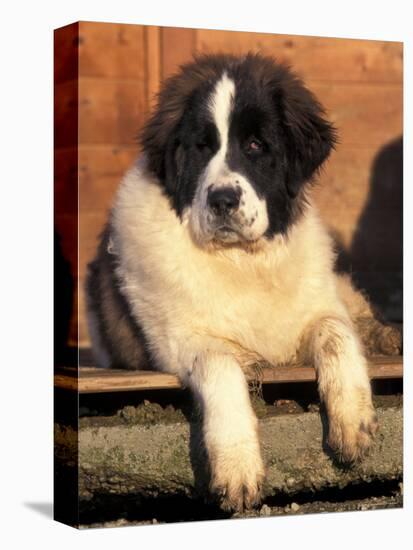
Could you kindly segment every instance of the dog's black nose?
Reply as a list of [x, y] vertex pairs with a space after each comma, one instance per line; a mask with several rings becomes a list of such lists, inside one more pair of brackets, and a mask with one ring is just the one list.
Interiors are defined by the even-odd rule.
[[217, 215], [221, 215], [228, 214], [238, 208], [240, 200], [240, 194], [239, 190], [231, 187], [222, 187], [208, 192], [208, 205], [213, 211]]

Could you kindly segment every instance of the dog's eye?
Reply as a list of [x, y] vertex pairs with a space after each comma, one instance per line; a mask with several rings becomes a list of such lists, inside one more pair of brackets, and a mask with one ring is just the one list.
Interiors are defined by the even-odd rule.
[[255, 138], [249, 139], [246, 145], [246, 152], [250, 154], [260, 153], [264, 148], [264, 143], [259, 140]]

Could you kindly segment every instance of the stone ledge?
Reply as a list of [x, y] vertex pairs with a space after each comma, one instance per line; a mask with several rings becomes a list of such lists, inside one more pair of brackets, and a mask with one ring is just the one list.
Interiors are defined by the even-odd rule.
[[[96, 494], [136, 495], [149, 496], [184, 494], [190, 496], [204, 492], [208, 479], [205, 456], [199, 441], [199, 425], [194, 423], [178, 422], [166, 424], [135, 424], [81, 427], [78, 433], [74, 428], [55, 424], [55, 455], [60, 466], [75, 468], [78, 459], [79, 469], [79, 496], [81, 500], [88, 500]], [[401, 408], [393, 407], [377, 410], [380, 428], [370, 454], [361, 464], [346, 468], [335, 464], [325, 445], [325, 422], [318, 412], [268, 417], [260, 420], [260, 439], [267, 472], [265, 493], [269, 496], [282, 492], [292, 494], [304, 491], [316, 491], [331, 487], [343, 487], [349, 484], [401, 478], [403, 465], [403, 425]], [[75, 450], [79, 439], [78, 457]]]

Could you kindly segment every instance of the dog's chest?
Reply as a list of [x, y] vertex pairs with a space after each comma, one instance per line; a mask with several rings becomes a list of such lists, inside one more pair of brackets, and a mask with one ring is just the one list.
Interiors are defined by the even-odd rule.
[[198, 330], [203, 331], [217, 339], [223, 339], [233, 343], [237, 346], [270, 362], [288, 361], [295, 353], [304, 320], [302, 313], [302, 284], [300, 276], [294, 270], [288, 275], [284, 272], [275, 273], [270, 263], [252, 261], [237, 265], [220, 261], [210, 262], [208, 266], [192, 266], [193, 270], [186, 283], [182, 282], [183, 287], [187, 286], [189, 302], [187, 310]]
[[[205, 341], [224, 341], [274, 363], [287, 361], [294, 355], [314, 301], [315, 285], [319, 293], [320, 281], [315, 284], [314, 269], [310, 264], [307, 252], [288, 243], [288, 250], [281, 243], [273, 242], [264, 253], [239, 254], [205, 251], [194, 245], [185, 224], [181, 224], [166, 206], [159, 210], [164, 200], [156, 195], [157, 200], [149, 200], [158, 188], [150, 187], [146, 202], [135, 196], [136, 188], [126, 186], [122, 191], [114, 220], [114, 241], [119, 260], [118, 274], [125, 294], [133, 311], [148, 337], [156, 347], [178, 347], [194, 334], [205, 336]], [[130, 208], [128, 204], [138, 204], [140, 209]]]

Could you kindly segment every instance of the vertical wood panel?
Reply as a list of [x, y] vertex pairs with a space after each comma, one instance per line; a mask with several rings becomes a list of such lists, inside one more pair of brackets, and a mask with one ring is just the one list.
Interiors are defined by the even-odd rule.
[[309, 81], [308, 85], [326, 109], [329, 117], [338, 129], [339, 141], [338, 149], [345, 147], [374, 147], [378, 149], [402, 134], [403, 128], [403, 112], [402, 108], [403, 94], [403, 87], [399, 84], [359, 84], [343, 82], [339, 84], [333, 83], [329, 84]]
[[[79, 210], [79, 281], [77, 298], [79, 305], [79, 335], [82, 345], [89, 343], [84, 313], [84, 280], [87, 264], [92, 260], [116, 189], [123, 175], [137, 156], [138, 148], [136, 137], [148, 113], [148, 82], [154, 85], [155, 77], [153, 71], [148, 81], [148, 50], [147, 30], [144, 26], [103, 23], [81, 23], [80, 24], [79, 49]], [[151, 32], [149, 43], [154, 50], [154, 36]]]
[[115, 79], [91, 78], [82, 77], [79, 81], [79, 144], [112, 144], [132, 146], [136, 141], [136, 137], [139, 129], [144, 121], [146, 109], [146, 99], [144, 81], [127, 81]]
[[249, 51], [258, 52], [273, 56], [279, 61], [289, 64], [305, 79], [321, 80], [329, 82], [335, 81], [351, 82], [402, 83], [403, 77], [403, 44], [398, 42], [390, 42], [290, 35], [232, 31], [205, 30], [201, 29], [196, 32], [196, 48], [202, 52], [223, 52], [237, 54], [244, 54]]
[[177, 71], [180, 65], [191, 59], [196, 48], [196, 30], [170, 27], [161, 27], [161, 73], [162, 79], [164, 79]]
[[151, 26], [147, 26], [145, 29], [146, 64], [146, 84], [147, 106], [147, 111], [150, 112], [154, 107], [156, 103], [156, 96], [159, 92], [161, 76], [161, 33], [159, 27]]
[[143, 80], [145, 76], [144, 72], [145, 62], [144, 27], [140, 25], [83, 22], [79, 23], [79, 76], [120, 79]]
[[121, 179], [126, 171], [133, 163], [138, 153], [138, 149], [134, 146], [128, 147], [124, 146], [120, 147], [113, 145], [105, 145], [98, 147], [91, 147], [84, 145], [79, 148], [79, 208], [80, 214], [95, 211], [107, 210], [112, 206], [113, 197]]
[[79, 66], [78, 58], [79, 38], [79, 23], [76, 23], [54, 30], [54, 85], [77, 79]]

